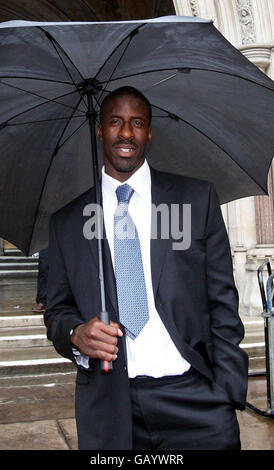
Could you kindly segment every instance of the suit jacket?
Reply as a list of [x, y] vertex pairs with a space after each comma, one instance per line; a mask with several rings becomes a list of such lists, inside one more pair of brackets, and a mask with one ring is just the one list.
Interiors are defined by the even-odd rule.
[[[152, 281], [156, 308], [175, 345], [183, 357], [197, 370], [211, 381], [215, 381], [225, 392], [235, 408], [244, 409], [246, 397], [248, 364], [247, 354], [238, 346], [244, 335], [244, 329], [238, 314], [238, 295], [234, 283], [230, 247], [217, 196], [213, 184], [201, 180], [163, 173], [151, 169], [152, 187], [152, 203], [157, 204], [181, 204], [180, 224], [183, 220], [182, 204], [191, 204], [191, 246], [186, 250], [173, 250], [172, 239], [151, 239], [151, 261]], [[52, 340], [57, 352], [75, 362], [70, 339], [70, 330], [80, 323], [87, 322], [93, 317], [99, 316], [101, 308], [98, 274], [97, 239], [87, 240], [83, 235], [83, 226], [87, 219], [82, 215], [85, 205], [95, 201], [95, 192], [92, 188], [52, 216], [50, 232], [48, 293], [45, 317], [49, 340]], [[106, 376], [99, 371], [100, 360], [92, 360], [91, 369], [86, 371], [78, 367], [76, 382], [76, 415], [79, 449], [132, 449], [131, 408], [124, 336], [118, 339], [119, 357], [114, 361], [112, 374]], [[114, 273], [108, 243], [103, 239], [103, 255], [105, 275], [106, 305], [111, 320], [119, 322]]]

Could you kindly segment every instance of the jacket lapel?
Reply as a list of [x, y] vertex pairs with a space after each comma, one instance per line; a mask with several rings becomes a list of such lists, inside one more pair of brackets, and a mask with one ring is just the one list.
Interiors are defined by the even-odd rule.
[[[161, 221], [159, 216], [156, 221], [157, 227], [155, 231], [152, 232], [157, 233], [157, 239], [152, 237], [151, 240], [151, 270], [154, 298], [156, 298], [157, 291], [164, 261], [168, 245], [168, 239], [161, 239]], [[172, 188], [172, 184], [165, 179], [161, 173], [157, 171], [150, 167], [151, 173], [151, 187], [152, 203], [156, 208], [161, 204], [167, 204], [171, 203]], [[153, 224], [153, 216], [151, 221]]]
[[[118, 307], [116, 291], [116, 285], [111, 256], [109, 245], [106, 236], [105, 227], [103, 222], [103, 234], [102, 245], [103, 263], [103, 267], [104, 283], [105, 289], [113, 308], [118, 317]], [[99, 270], [98, 239], [94, 238], [90, 240], [86, 240], [88, 244], [91, 254], [95, 262], [98, 273], [98, 280], [99, 278]], [[87, 204], [91, 203], [95, 203], [95, 191], [93, 187], [87, 195], [85, 201]]]

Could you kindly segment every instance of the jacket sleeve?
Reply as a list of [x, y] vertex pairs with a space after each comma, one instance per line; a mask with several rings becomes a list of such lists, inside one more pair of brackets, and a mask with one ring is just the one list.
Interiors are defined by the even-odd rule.
[[211, 185], [207, 223], [207, 281], [209, 305], [211, 322], [210, 328], [213, 347], [213, 368], [216, 383], [224, 389], [236, 408], [244, 409], [246, 400], [248, 373], [248, 357], [246, 353], [239, 345], [244, 336], [244, 328], [238, 313], [238, 293], [234, 281], [230, 246], [220, 207], [217, 195], [214, 186]]
[[47, 293], [47, 302], [46, 311], [44, 317], [45, 324], [47, 328], [47, 338], [52, 341], [55, 348], [58, 353], [76, 363], [76, 359], [72, 349], [72, 344], [70, 340], [70, 331], [75, 327], [83, 322], [79, 311], [76, 306], [68, 280], [66, 269], [61, 249], [58, 242], [56, 231], [55, 214], [50, 221], [49, 257], [49, 267]]

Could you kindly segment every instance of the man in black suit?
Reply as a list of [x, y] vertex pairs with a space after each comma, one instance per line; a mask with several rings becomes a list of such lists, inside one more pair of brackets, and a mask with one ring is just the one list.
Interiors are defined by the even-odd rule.
[[[104, 216], [104, 229], [103, 250], [107, 309], [111, 322], [107, 325], [97, 318], [101, 309], [98, 270], [97, 239], [87, 236], [84, 228], [87, 220], [83, 213], [84, 208], [96, 201], [93, 188], [53, 215], [50, 233], [50, 267], [48, 283], [48, 300], [45, 322], [48, 329], [48, 336], [60, 354], [72, 360], [77, 366], [76, 393], [76, 415], [79, 449], [240, 449], [239, 431], [235, 409], [244, 410], [247, 387], [247, 355], [238, 345], [245, 334], [238, 313], [238, 297], [234, 282], [229, 243], [215, 190], [211, 183], [191, 178], [162, 173], [149, 167], [145, 158], [146, 143], [152, 138], [150, 104], [140, 92], [129, 87], [123, 87], [108, 95], [102, 105], [97, 137], [103, 142], [104, 166], [102, 173], [102, 201]], [[185, 204], [191, 207], [191, 245], [177, 250], [170, 223], [168, 237], [161, 237], [161, 223], [154, 230], [151, 203], [157, 208], [164, 204], [170, 215], [172, 206], [179, 208], [179, 223], [182, 228]], [[120, 193], [130, 190], [130, 194], [127, 198], [122, 216], [126, 217], [126, 228], [132, 225], [137, 231], [138, 242], [130, 246], [117, 241], [116, 227]], [[113, 362], [113, 373], [104, 376], [100, 370], [100, 360]], [[130, 318], [123, 317], [133, 308]], [[152, 229], [157, 236], [150, 239]], [[137, 251], [130, 255], [128, 249]]]
[[49, 267], [48, 264], [48, 249], [44, 249], [39, 252], [38, 269], [37, 285], [36, 304], [32, 309], [33, 312], [38, 313], [42, 313], [45, 311], [46, 307], [47, 280]]

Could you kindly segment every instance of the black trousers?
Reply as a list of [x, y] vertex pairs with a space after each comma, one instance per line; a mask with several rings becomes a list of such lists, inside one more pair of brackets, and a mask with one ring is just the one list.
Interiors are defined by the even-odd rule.
[[37, 289], [36, 302], [44, 304], [46, 307], [46, 296], [47, 292], [48, 274], [49, 266], [48, 253], [48, 249], [44, 249], [39, 252], [38, 272], [37, 283]]
[[180, 376], [173, 376], [161, 378], [140, 378], [130, 379], [133, 420], [133, 448], [140, 450], [165, 449], [194, 450], [239, 450], [241, 447], [238, 423], [235, 410], [224, 390], [191, 368], [188, 372]]

